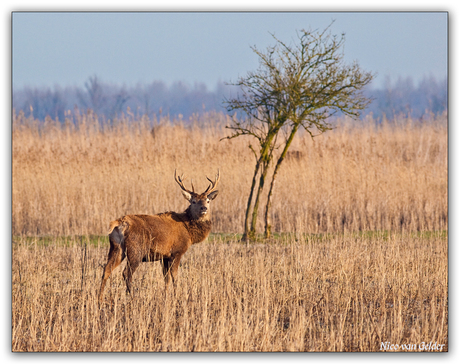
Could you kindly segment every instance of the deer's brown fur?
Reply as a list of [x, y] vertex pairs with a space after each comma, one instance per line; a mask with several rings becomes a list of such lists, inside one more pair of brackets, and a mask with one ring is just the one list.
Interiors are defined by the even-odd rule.
[[206, 239], [210, 232], [212, 225], [209, 214], [209, 204], [219, 193], [215, 189], [220, 177], [218, 173], [214, 182], [208, 179], [212, 183], [203, 194], [196, 194], [192, 185], [192, 191], [186, 189], [183, 184], [184, 177], [174, 178], [181, 188], [184, 196], [190, 203], [189, 207], [182, 213], [170, 212], [161, 213], [156, 215], [126, 215], [110, 223], [109, 232], [110, 247], [108, 255], [108, 261], [104, 269], [98, 302], [102, 301], [105, 284], [114, 269], [127, 257], [128, 262], [123, 273], [128, 293], [131, 291], [131, 283], [133, 274], [141, 262], [161, 261], [166, 285], [170, 282], [170, 278], [175, 283], [180, 260], [183, 255], [191, 245], [201, 242]]

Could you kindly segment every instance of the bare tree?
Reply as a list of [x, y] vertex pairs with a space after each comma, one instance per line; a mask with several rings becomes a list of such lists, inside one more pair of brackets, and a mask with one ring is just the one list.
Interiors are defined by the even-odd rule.
[[[235, 85], [240, 87], [240, 95], [226, 101], [228, 111], [242, 111], [247, 117], [243, 119], [233, 118], [232, 124], [226, 127], [232, 130], [229, 139], [245, 135], [255, 137], [259, 144], [257, 152], [250, 144], [251, 149], [256, 157], [256, 163], [247, 206], [243, 240], [254, 239], [260, 198], [267, 178], [268, 170], [274, 159], [274, 151], [280, 149], [270, 184], [265, 214], [265, 236], [270, 237], [270, 225], [269, 216], [274, 185], [279, 169], [293, 139], [299, 128], [303, 128], [313, 137], [333, 128], [327, 120], [337, 112], [357, 118], [370, 100], [363, 95], [362, 88], [373, 80], [374, 75], [361, 69], [358, 63], [346, 64], [344, 60], [343, 46], [345, 41], [345, 34], [338, 37], [330, 33], [331, 24], [324, 31], [301, 30], [297, 33], [298, 43], [291, 45], [285, 43], [273, 36], [276, 42], [274, 46], [269, 47], [263, 52], [254, 47], [252, 48], [259, 58], [259, 67], [257, 71], [248, 73], [247, 77], [241, 77]], [[278, 136], [280, 130], [285, 130], [285, 137], [282, 142]], [[260, 172], [257, 189], [257, 177]], [[252, 205], [255, 190], [255, 199]]]
[[130, 97], [124, 86], [114, 95], [114, 100], [115, 100], [114, 104], [112, 107], [112, 111], [110, 117], [114, 118], [116, 116], [123, 111], [124, 107], [129, 99], [130, 99]]
[[104, 106], [106, 102], [106, 96], [104, 92], [102, 83], [96, 75], [88, 78], [84, 85], [86, 93], [84, 93], [79, 90], [77, 92], [77, 96], [81, 104], [86, 108], [90, 108], [97, 114], [101, 113]]

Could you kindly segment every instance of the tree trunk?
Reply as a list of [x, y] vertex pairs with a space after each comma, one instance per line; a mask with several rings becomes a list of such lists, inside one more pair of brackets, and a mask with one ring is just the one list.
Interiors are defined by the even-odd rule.
[[[260, 157], [257, 161], [249, 198], [246, 213], [244, 233], [242, 239], [244, 241], [252, 240], [255, 238], [257, 217], [258, 213], [259, 201], [264, 185], [264, 182], [268, 171], [268, 167], [272, 158], [273, 147], [272, 144], [274, 137], [275, 139], [281, 125], [279, 125], [270, 132], [261, 147]], [[262, 163], [262, 173], [260, 178], [252, 214], [251, 228], [249, 228], [249, 223], [250, 209], [256, 182], [256, 177]]]
[[251, 228], [249, 233], [250, 237], [250, 239], [254, 239], [255, 237], [256, 231], [256, 227], [258, 212], [259, 204], [260, 200], [260, 196], [263, 190], [270, 160], [266, 160], [265, 162], [264, 160], [262, 172], [259, 181], [259, 186], [257, 192], [252, 215]]
[[250, 239], [249, 232], [249, 219], [253, 194], [256, 182], [256, 178], [260, 167], [261, 159], [262, 158], [259, 158], [256, 163], [256, 165], [253, 177], [250, 193], [248, 199], [244, 225], [244, 231], [242, 239], [242, 241], [247, 241]]
[[273, 174], [271, 182], [266, 205], [265, 210], [265, 214], [264, 218], [265, 222], [265, 228], [264, 237], [269, 238], [271, 234], [271, 223], [269, 215], [271, 207], [271, 198], [273, 191], [274, 186], [276, 177], [282, 162], [284, 159], [295, 135], [299, 127], [299, 124], [295, 124], [287, 140], [284, 148], [280, 156], [277, 161]]

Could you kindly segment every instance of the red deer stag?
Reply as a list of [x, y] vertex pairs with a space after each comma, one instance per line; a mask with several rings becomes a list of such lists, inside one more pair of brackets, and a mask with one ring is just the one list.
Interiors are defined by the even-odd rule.
[[99, 303], [102, 302], [104, 288], [107, 280], [115, 268], [127, 257], [128, 261], [123, 273], [128, 293], [131, 293], [131, 282], [133, 274], [141, 262], [161, 261], [166, 285], [168, 285], [171, 277], [174, 285], [179, 265], [180, 259], [192, 244], [199, 243], [206, 239], [211, 230], [211, 223], [209, 211], [210, 201], [216, 198], [219, 191], [215, 190], [220, 178], [219, 170], [214, 182], [206, 177], [211, 183], [202, 194], [195, 193], [192, 180], [192, 191], [186, 189], [183, 182], [186, 177], [174, 175], [175, 180], [179, 185], [185, 198], [191, 203], [183, 213], [167, 212], [154, 215], [127, 215], [111, 222], [109, 229], [110, 248], [108, 255], [108, 261], [104, 269], [99, 296]]

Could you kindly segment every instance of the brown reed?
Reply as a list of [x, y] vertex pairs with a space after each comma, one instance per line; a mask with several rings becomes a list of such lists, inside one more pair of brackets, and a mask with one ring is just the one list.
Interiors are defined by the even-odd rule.
[[[275, 243], [245, 245], [231, 238], [213, 235], [209, 241], [192, 247], [182, 259], [176, 292], [165, 291], [159, 263], [143, 263], [136, 272], [133, 283], [133, 296], [126, 295], [122, 277], [125, 261], [113, 274], [106, 289], [104, 305], [98, 308], [97, 297], [102, 268], [107, 252], [106, 237], [90, 244], [86, 238], [76, 239], [67, 246], [55, 239], [48, 246], [36, 238], [16, 240], [13, 250], [12, 298], [12, 351], [289, 351], [382, 351], [382, 343], [399, 344], [398, 351], [424, 351], [421, 343], [437, 343], [437, 351], [448, 351], [447, 243], [446, 234], [395, 233], [386, 234], [346, 234], [294, 239], [286, 235]], [[410, 349], [403, 350], [401, 345], [410, 345]]]
[[[448, 351], [447, 128], [445, 115], [422, 123], [408, 119], [386, 121], [377, 126], [371, 118], [361, 123], [340, 120], [335, 130], [313, 139], [301, 133], [294, 141], [292, 152], [282, 167], [273, 199], [273, 228], [284, 233], [265, 243], [243, 244], [239, 242], [254, 160], [248, 148], [249, 139], [219, 140], [227, 135], [225, 115], [213, 114], [193, 120], [191, 125], [167, 119], [149, 120], [128, 114], [111, 122], [100, 121], [94, 114], [76, 114], [61, 122], [48, 119], [44, 124], [20, 114], [13, 117], [13, 146], [12, 351], [380, 351], [388, 343], [399, 345], [397, 351], [426, 351], [425, 344], [444, 345], [441, 351]], [[219, 167], [222, 177], [213, 209], [214, 232], [208, 241], [191, 247], [182, 259], [176, 293], [165, 291], [159, 263], [142, 264], [133, 278], [133, 296], [126, 295], [121, 275], [125, 262], [114, 272], [107, 285], [104, 305], [98, 308], [97, 295], [109, 243], [104, 235], [110, 221], [126, 213], [155, 213], [167, 210], [181, 211], [187, 207], [172, 177], [176, 168], [193, 179], [197, 190], [207, 187], [205, 175], [212, 176]]]
[[[49, 119], [43, 124], [19, 114], [13, 117], [13, 210], [12, 223], [14, 235], [66, 235], [105, 234], [110, 221], [129, 213], [156, 213], [169, 210], [182, 211], [186, 205], [173, 179], [175, 169], [194, 179], [197, 189], [206, 188], [206, 175], [213, 176], [219, 167], [222, 175], [219, 197], [213, 205], [214, 232], [242, 232], [244, 216], [255, 160], [247, 145], [255, 141], [248, 138], [220, 140], [229, 133], [224, 127], [229, 122], [226, 116], [214, 113], [192, 120], [191, 125], [167, 119], [153, 120], [126, 115], [111, 122], [100, 121], [93, 113], [70, 115], [63, 123]], [[434, 231], [447, 229], [447, 123], [445, 115], [424, 122], [402, 119], [377, 125], [371, 117], [359, 123], [341, 119], [335, 129], [313, 139], [301, 132], [292, 144], [290, 156], [281, 167], [273, 197], [272, 218], [273, 231], [309, 233], [378, 230]], [[259, 231], [264, 230], [260, 220]]]

